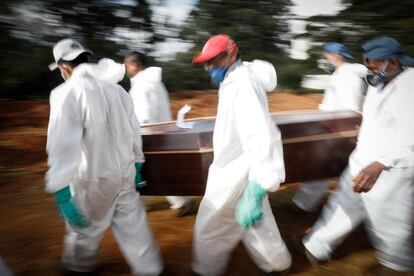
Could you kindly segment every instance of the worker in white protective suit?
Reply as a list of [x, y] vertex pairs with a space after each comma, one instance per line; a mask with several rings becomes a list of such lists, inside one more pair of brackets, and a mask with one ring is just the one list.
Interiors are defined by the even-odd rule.
[[[147, 64], [145, 55], [139, 52], [131, 52], [124, 60], [127, 75], [130, 77], [131, 87], [129, 93], [133, 100], [135, 112], [141, 125], [173, 121], [172, 120], [168, 93], [162, 81], [162, 69], [159, 67], [147, 67]], [[194, 203], [190, 196], [166, 196], [167, 201], [170, 203], [170, 208], [175, 210], [177, 216], [184, 216], [190, 213], [194, 207]]]
[[51, 71], [58, 67], [65, 82], [53, 90], [50, 97], [50, 116], [47, 143], [48, 163], [49, 169], [46, 176], [46, 190], [55, 194], [59, 210], [66, 222], [66, 231], [62, 264], [66, 270], [78, 272], [89, 272], [95, 269], [95, 256], [106, 229], [110, 226], [122, 252], [134, 275], [159, 275], [163, 268], [159, 249], [153, 238], [147, 222], [145, 211], [135, 187], [141, 180], [140, 169], [144, 160], [138, 122], [134, 113], [132, 100], [123, 88], [116, 84], [123, 76], [115, 63], [109, 60], [102, 60], [97, 64], [88, 63], [88, 58], [91, 52], [72, 39], [65, 39], [58, 42], [53, 49], [55, 63], [50, 65]]
[[[367, 68], [360, 64], [347, 62], [347, 59], [353, 58], [349, 53], [344, 45], [336, 42], [329, 42], [324, 45], [323, 52], [323, 58], [317, 61], [319, 67], [329, 73], [332, 74], [328, 85], [325, 90], [322, 102], [318, 108], [323, 111], [335, 111], [352, 110], [357, 112], [361, 112], [364, 96], [366, 92], [367, 85], [364, 79], [367, 73]], [[316, 211], [327, 189], [331, 182], [331, 179], [322, 179], [320, 180], [310, 181], [304, 182], [301, 187], [295, 195], [293, 199], [293, 209], [299, 211], [312, 212]]]
[[214, 160], [209, 169], [206, 191], [200, 205], [196, 220], [194, 234], [192, 271], [197, 275], [221, 275], [225, 273], [227, 264], [234, 249], [241, 240], [261, 271], [280, 273], [290, 268], [291, 257], [280, 234], [266, 193], [276, 191], [285, 178], [285, 174], [281, 134], [269, 114], [266, 91], [271, 91], [275, 88], [277, 79], [274, 67], [268, 62], [256, 60], [251, 63], [242, 62], [239, 57], [237, 44], [228, 35], [220, 34], [209, 38], [201, 52], [193, 58], [193, 63], [204, 63], [213, 83], [220, 84], [218, 109], [213, 137]]
[[380, 265], [375, 275], [385, 275], [396, 272], [414, 272], [414, 250], [413, 246], [414, 212], [414, 125], [412, 121], [414, 117], [414, 110], [412, 106], [414, 99], [412, 84], [414, 77], [414, 69], [406, 66], [414, 66], [414, 59], [404, 55], [400, 43], [389, 37], [379, 37], [367, 42], [363, 45], [365, 64], [370, 71], [366, 80], [370, 84], [363, 108], [363, 119], [358, 138], [357, 146], [349, 158], [349, 167], [341, 174], [339, 186], [329, 200], [313, 229], [304, 239], [304, 252], [313, 263], [329, 260], [334, 250], [345, 238], [348, 234], [362, 222], [366, 223], [368, 233], [377, 252], [378, 261]]

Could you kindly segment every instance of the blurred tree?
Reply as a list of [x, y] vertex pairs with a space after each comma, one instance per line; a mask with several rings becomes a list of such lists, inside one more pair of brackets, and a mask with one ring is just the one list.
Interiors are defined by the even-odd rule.
[[[227, 33], [237, 40], [243, 60], [262, 59], [272, 62], [276, 67], [278, 74], [278, 88], [299, 90], [302, 74], [316, 73], [315, 59], [320, 55], [321, 43], [309, 50], [310, 58], [306, 60], [295, 60], [288, 57], [289, 42], [292, 37], [288, 29], [288, 20], [292, 18], [289, 9], [292, 4], [290, 0], [262, 0], [258, 1], [238, 0], [208, 0], [190, 1], [194, 8], [183, 25], [175, 22], [165, 9], [174, 8], [174, 4], [158, 9], [168, 0], [98, 0], [86, 1], [52, 0], [2, 0], [0, 4], [0, 74], [0, 97], [31, 97], [36, 96], [47, 97], [51, 89], [61, 81], [58, 73], [48, 71], [47, 65], [53, 60], [51, 48], [58, 39], [70, 36], [79, 39], [94, 51], [95, 59], [105, 56], [111, 57], [119, 61], [128, 50], [139, 50], [158, 58], [157, 43], [169, 40], [188, 44], [190, 50], [179, 53], [174, 59], [167, 61], [158, 59], [158, 64], [164, 68], [164, 79], [170, 91], [211, 88], [208, 76], [200, 66], [192, 66], [191, 61], [194, 54], [199, 51], [210, 36], [219, 33]], [[357, 58], [361, 55], [360, 44], [371, 37], [379, 35], [391, 35], [402, 43], [408, 53], [414, 56], [414, 0], [401, 0], [397, 3], [390, 0], [365, 1], [361, 0], [342, 0], [346, 8], [334, 16], [316, 16], [308, 19], [308, 33], [300, 34], [316, 42], [337, 41], [345, 43]], [[161, 13], [157, 16], [155, 10]]]
[[210, 87], [207, 74], [198, 66], [191, 65], [191, 60], [194, 54], [202, 49], [203, 45], [210, 36], [220, 33], [226, 33], [233, 37], [238, 43], [242, 59], [249, 61], [255, 59], [262, 59], [272, 62], [277, 67], [278, 75], [280, 82], [289, 83], [291, 77], [295, 78], [292, 83], [298, 83], [296, 76], [285, 74], [291, 61], [288, 57], [286, 51], [289, 47], [288, 25], [286, 18], [289, 12], [290, 0], [267, 0], [259, 1], [237, 0], [220, 1], [210, 0], [201, 0], [188, 18], [185, 25], [180, 34], [180, 38], [195, 45], [188, 53], [178, 54], [175, 60], [165, 64], [165, 80], [170, 89], [174, 90], [206, 88]]
[[49, 72], [47, 66], [53, 59], [51, 48], [56, 41], [68, 36], [80, 40], [93, 50], [96, 58], [107, 56], [121, 58], [121, 54], [128, 50], [127, 45], [136, 45], [131, 47], [145, 52], [149, 50], [155, 42], [163, 39], [154, 35], [149, 6], [145, 0], [123, 2], [123, 1], [98, 0], [83, 2], [56, 0], [49, 1], [41, 0], [22, 0], [14, 1], [6, 0], [1, 2], [0, 11], [0, 33], [2, 37], [0, 44], [1, 71], [0, 85], [2, 89], [0, 97], [10, 97], [47, 96], [50, 90], [60, 82], [59, 75], [54, 72]]
[[336, 41], [345, 43], [352, 50], [355, 55], [357, 63], [360, 59], [362, 53], [361, 44], [370, 39], [377, 36], [387, 35], [395, 38], [401, 43], [408, 54], [414, 56], [414, 1], [410, 0], [402, 0], [398, 1], [388, 0], [367, 1], [361, 0], [344, 0], [346, 8], [337, 15], [333, 16], [316, 16], [309, 19], [310, 25], [309, 31], [311, 36], [317, 41]]

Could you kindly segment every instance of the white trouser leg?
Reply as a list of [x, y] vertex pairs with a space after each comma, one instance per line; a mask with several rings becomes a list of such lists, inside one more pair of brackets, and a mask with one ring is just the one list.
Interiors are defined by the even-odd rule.
[[178, 209], [184, 206], [189, 203], [192, 199], [192, 197], [190, 196], [165, 196], [166, 200], [169, 202], [171, 210], [172, 209]]
[[269, 199], [265, 197], [262, 204], [263, 218], [260, 224], [249, 228], [244, 232], [243, 242], [249, 254], [260, 269], [266, 272], [279, 271], [283, 271], [290, 267], [292, 262], [290, 254], [281, 236], [269, 203]]
[[414, 271], [414, 250], [413, 246], [414, 212], [414, 179], [413, 174], [406, 170], [400, 169], [388, 171], [383, 171], [373, 188], [372, 193], [363, 194], [362, 197], [366, 206], [368, 215], [367, 227], [374, 247], [376, 248], [379, 262], [383, 265], [397, 271]]
[[216, 276], [225, 274], [231, 253], [242, 238], [243, 230], [238, 224], [235, 218], [235, 209], [234, 205], [217, 209], [213, 205], [205, 195], [200, 204], [195, 224], [193, 243], [193, 262], [192, 267], [193, 271], [201, 275], [208, 276]]
[[266, 271], [283, 270], [289, 267], [291, 262], [290, 255], [281, 239], [278, 229], [271, 211], [267, 196], [264, 200], [262, 205], [263, 215], [263, 221], [252, 228], [245, 230], [237, 223], [235, 216], [236, 206], [248, 182], [248, 172], [249, 164], [248, 155], [242, 155], [224, 168], [220, 167], [210, 166], [209, 173], [205, 195], [202, 199], [196, 219], [193, 241], [193, 259], [192, 268], [194, 272], [206, 276], [214, 276], [223, 275], [226, 271], [229, 259], [234, 248], [243, 240], [247, 250], [259, 267]]
[[0, 275], [5, 276], [13, 276], [13, 275], [10, 269], [6, 264], [2, 258], [0, 256]]
[[131, 184], [130, 188], [121, 190], [119, 195], [103, 219], [99, 220], [90, 219], [91, 226], [83, 229], [75, 228], [66, 223], [66, 231], [63, 256], [62, 261], [65, 267], [71, 270], [81, 272], [91, 271], [95, 266], [95, 257], [101, 240], [106, 229], [112, 224], [112, 229], [122, 252], [133, 273], [141, 275], [158, 275], [162, 270], [162, 263], [159, 250], [153, 239], [147, 223], [146, 216], [144, 209], [137, 193]]
[[332, 179], [324, 179], [320, 180], [304, 182], [298, 191], [297, 191], [292, 200], [298, 207], [308, 212], [316, 211], [318, 205], [321, 201]]
[[144, 196], [140, 195], [140, 199], [141, 203], [145, 206], [150, 204], [150, 198], [148, 196]]
[[315, 224], [311, 232], [304, 239], [304, 244], [308, 251], [319, 260], [325, 260], [329, 259], [335, 247], [341, 243], [351, 231], [357, 227], [366, 217], [366, 211], [360, 194], [352, 192], [352, 178], [348, 168], [341, 175], [339, 185], [335, 191], [333, 192], [323, 210], [321, 215]]
[[228, 204], [217, 208], [206, 196], [201, 202], [196, 221], [193, 242], [193, 255], [194, 260], [191, 268], [200, 275], [211, 276], [223, 275], [226, 271], [227, 265], [232, 252], [242, 239], [249, 253], [258, 266], [265, 271], [280, 271], [289, 267], [291, 263], [291, 257], [281, 237], [277, 226], [271, 211], [269, 202], [267, 196], [263, 202], [263, 220], [260, 224], [245, 230], [238, 224], [235, 218], [235, 208], [238, 198], [229, 198]]
[[66, 222], [66, 232], [64, 240], [64, 247], [62, 259], [63, 265], [68, 269], [79, 272], [87, 272], [93, 270], [96, 264], [95, 259], [100, 243], [105, 231], [110, 225], [114, 208], [111, 208], [106, 216], [101, 221], [90, 220], [90, 226], [82, 229], [73, 227]]
[[154, 240], [147, 222], [146, 215], [144, 208], [136, 191], [131, 187], [132, 189], [122, 190], [116, 204], [116, 206], [112, 222], [112, 229], [121, 250], [134, 275], [157, 275], [161, 273], [163, 268], [159, 249]]

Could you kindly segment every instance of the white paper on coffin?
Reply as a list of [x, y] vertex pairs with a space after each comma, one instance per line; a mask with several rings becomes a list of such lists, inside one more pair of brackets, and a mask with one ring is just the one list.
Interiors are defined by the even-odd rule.
[[180, 128], [188, 129], [192, 129], [194, 127], [195, 123], [196, 122], [185, 122], [185, 114], [189, 112], [190, 111], [192, 107], [190, 105], [186, 104], [179, 110], [177, 114], [177, 118], [176, 125]]

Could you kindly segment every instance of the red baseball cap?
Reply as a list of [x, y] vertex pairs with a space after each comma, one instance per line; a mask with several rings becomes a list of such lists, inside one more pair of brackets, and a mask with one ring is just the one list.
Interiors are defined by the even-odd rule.
[[225, 52], [238, 52], [238, 48], [235, 42], [230, 36], [223, 34], [218, 34], [208, 39], [203, 48], [201, 52], [195, 55], [191, 63], [203, 63], [208, 61]]

